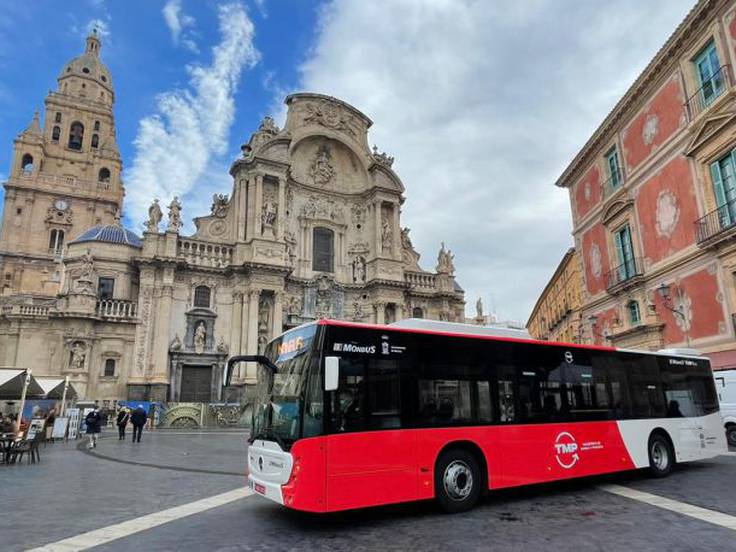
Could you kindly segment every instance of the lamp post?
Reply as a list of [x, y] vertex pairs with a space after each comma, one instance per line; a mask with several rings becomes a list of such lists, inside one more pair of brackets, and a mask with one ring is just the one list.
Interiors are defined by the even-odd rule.
[[20, 408], [18, 416], [16, 420], [16, 427], [15, 431], [16, 435], [20, 432], [20, 426], [21, 422], [26, 399], [27, 389], [30, 384], [32, 374], [30, 369], [26, 369], [26, 373], [22, 390], [20, 402]]
[[63, 418], [65, 411], [65, 404], [67, 392], [69, 385], [69, 377], [68, 374], [65, 378], [65, 380], [62, 398], [60, 414], [58, 415]]
[[[663, 283], [656, 288], [658, 293], [662, 299], [662, 304], [669, 310], [681, 318], [683, 323], [682, 326], [683, 331], [686, 341], [686, 346], [690, 348], [690, 340], [688, 328], [688, 321], [683, 311], [682, 307], [675, 307], [671, 301], [671, 285]], [[678, 287], [677, 292], [678, 298], [682, 299], [682, 290]]]

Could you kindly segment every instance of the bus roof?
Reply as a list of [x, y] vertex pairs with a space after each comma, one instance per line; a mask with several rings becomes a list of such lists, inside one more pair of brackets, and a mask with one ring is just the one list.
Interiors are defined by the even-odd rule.
[[[452, 323], [440, 321], [448, 330], [429, 329], [420, 325], [408, 324], [404, 326], [398, 323], [389, 325], [371, 324], [337, 320], [324, 318], [317, 321], [318, 325], [348, 327], [407, 333], [415, 333], [455, 337], [462, 337], [487, 340], [524, 343], [570, 348], [615, 352], [642, 354], [655, 356], [682, 357], [703, 360], [710, 360], [707, 356], [703, 356], [693, 349], [664, 349], [657, 351], [652, 351], [617, 348], [610, 346], [536, 340], [530, 337], [517, 337], [478, 332], [472, 333], [463, 330], [473, 326], [468, 324]], [[486, 328], [492, 330], [520, 331], [501, 328]], [[452, 331], [456, 326], [458, 331]]]

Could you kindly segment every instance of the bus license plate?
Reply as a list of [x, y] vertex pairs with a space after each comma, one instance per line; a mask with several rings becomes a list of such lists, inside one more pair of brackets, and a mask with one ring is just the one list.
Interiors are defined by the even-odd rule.
[[254, 490], [259, 493], [264, 495], [266, 494], [266, 490], [265, 486], [257, 483], [254, 483]]

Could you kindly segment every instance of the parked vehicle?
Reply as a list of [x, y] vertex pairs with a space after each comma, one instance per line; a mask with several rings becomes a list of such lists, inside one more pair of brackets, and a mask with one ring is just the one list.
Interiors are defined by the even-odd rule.
[[720, 405], [721, 414], [726, 432], [727, 440], [730, 445], [736, 447], [736, 369], [724, 370], [714, 372], [714, 377], [716, 384], [716, 388]]
[[327, 512], [435, 497], [447, 512], [461, 512], [473, 506], [485, 491], [507, 487], [648, 467], [654, 476], [668, 475], [675, 463], [714, 457], [727, 450], [709, 359], [672, 350], [658, 353], [619, 350], [609, 347], [544, 342], [504, 335], [492, 335], [445, 322], [442, 328], [423, 320], [408, 320], [387, 327], [322, 320], [287, 331], [267, 345], [263, 355], [235, 356], [228, 361], [227, 382], [236, 362], [253, 362], [258, 366], [251, 443], [248, 452], [249, 484], [255, 492], [293, 509], [316, 512]]

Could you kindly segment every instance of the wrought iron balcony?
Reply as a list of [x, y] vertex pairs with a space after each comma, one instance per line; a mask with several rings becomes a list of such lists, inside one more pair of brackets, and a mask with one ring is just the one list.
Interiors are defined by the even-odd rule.
[[711, 78], [704, 82], [700, 89], [693, 94], [686, 102], [686, 108], [690, 122], [712, 104], [727, 90], [731, 87], [733, 82], [730, 65], [723, 65], [719, 69]]
[[612, 173], [606, 181], [602, 185], [602, 195], [604, 200], [612, 195], [618, 190], [622, 188], [623, 184], [623, 176], [619, 168], [613, 173]]
[[736, 200], [733, 200], [715, 209], [696, 221], [696, 238], [699, 245], [703, 244], [733, 228], [736, 227]]
[[607, 272], [607, 290], [611, 293], [615, 293], [621, 290], [636, 284], [642, 280], [643, 272], [643, 263], [641, 258], [632, 258]]

